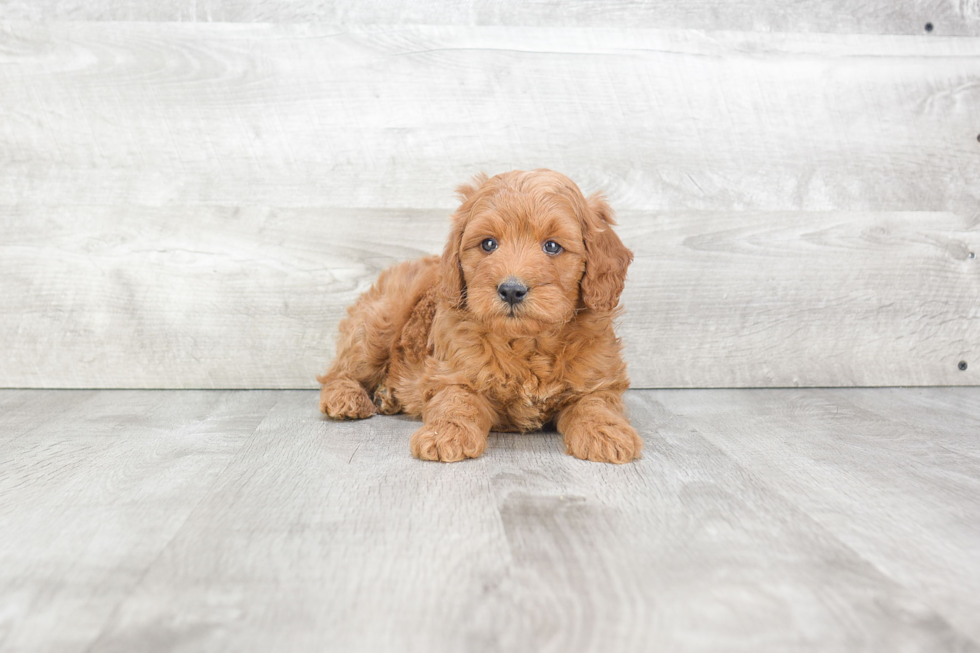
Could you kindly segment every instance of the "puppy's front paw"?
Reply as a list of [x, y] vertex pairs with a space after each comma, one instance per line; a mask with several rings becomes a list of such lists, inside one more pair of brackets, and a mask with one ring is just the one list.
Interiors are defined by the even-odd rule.
[[363, 419], [375, 415], [377, 410], [367, 393], [361, 385], [352, 379], [341, 378], [328, 381], [322, 388], [320, 396], [320, 411], [334, 419]]
[[591, 461], [621, 464], [640, 458], [643, 441], [625, 418], [618, 416], [588, 416], [569, 427], [564, 435], [567, 453], [578, 458]]
[[434, 424], [425, 424], [412, 435], [410, 445], [412, 455], [423, 460], [436, 460], [444, 462], [454, 462], [469, 458], [476, 458], [482, 454], [486, 446], [487, 434], [479, 432], [476, 428], [465, 428], [449, 422], [442, 422]]

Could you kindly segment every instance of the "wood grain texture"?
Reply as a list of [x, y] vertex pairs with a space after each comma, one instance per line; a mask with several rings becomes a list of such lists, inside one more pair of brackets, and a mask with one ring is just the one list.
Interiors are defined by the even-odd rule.
[[799, 35], [631, 29], [382, 26], [348, 29], [309, 25], [103, 23], [5, 24], [0, 59], [0, 159], [8, 182], [0, 186], [0, 204], [193, 204], [391, 208], [452, 208], [452, 189], [475, 172], [547, 167], [563, 171], [585, 188], [606, 190], [617, 209], [792, 210], [953, 210], [965, 216], [978, 216], [980, 180], [975, 108], [980, 102], [980, 41], [975, 39], [885, 36]]
[[943, 392], [906, 390], [819, 390], [773, 394], [760, 391], [688, 393], [661, 393], [645, 395], [654, 421], [670, 420], [673, 428], [689, 427], [729, 454], [734, 460], [840, 538], [845, 544], [887, 575], [898, 580], [975, 641], [980, 640], [980, 574], [975, 561], [980, 560], [980, 451], [976, 435], [980, 430], [976, 389]]
[[0, 303], [0, 331], [11, 345], [0, 363], [0, 378], [5, 386], [236, 388], [312, 387], [333, 356], [333, 338], [346, 306], [371, 285], [383, 267], [436, 250], [444, 238], [449, 216], [416, 211], [288, 210], [194, 207], [158, 209], [133, 207], [67, 207], [59, 212], [48, 210], [45, 228], [34, 230], [36, 212], [15, 209], [0, 218]]
[[[137, 585], [143, 572], [158, 556], [276, 399], [268, 393], [31, 392], [18, 393], [16, 407], [3, 409], [0, 424], [0, 544], [0, 649], [7, 651], [78, 651], [95, 637], [121, 601]], [[26, 423], [23, 416], [33, 413], [33, 423]]]
[[317, 24], [7, 23], [0, 27], [0, 221], [0, 337], [12, 345], [0, 364], [0, 387], [306, 387], [329, 359], [334, 328], [346, 307], [386, 264], [439, 250], [454, 186], [477, 171], [547, 166], [567, 173], [587, 191], [605, 190], [623, 218], [624, 232], [639, 255], [625, 299], [631, 311], [623, 325], [635, 382], [640, 387], [976, 384], [978, 278], [976, 254], [980, 199], [976, 106], [980, 106], [980, 43], [977, 39], [567, 27], [371, 26], [340, 28]]
[[[623, 467], [588, 463], [565, 456], [557, 433], [492, 434], [485, 456], [452, 466], [412, 460], [407, 441], [418, 422], [395, 416], [337, 424], [317, 415], [315, 392], [0, 392], [0, 401], [47, 406], [53, 399], [73, 403], [75, 410], [40, 430], [18, 425], [0, 450], [0, 647], [5, 651], [445, 651], [774, 651], [980, 651], [975, 621], [978, 579], [980, 447], [975, 437], [980, 389], [892, 390], [630, 391], [626, 402], [646, 445], [644, 459]], [[12, 432], [0, 412], [0, 432]]]
[[[261, 209], [127, 206], [46, 208], [40, 230], [33, 209], [0, 206], [0, 333], [8, 334], [6, 354], [0, 361], [0, 383], [7, 386], [246, 388], [309, 388], [331, 359], [336, 326], [345, 309], [391, 263], [440, 251], [447, 227], [446, 212], [345, 209]], [[619, 233], [636, 254], [623, 300], [627, 310], [620, 326], [634, 387], [705, 387], [923, 385], [972, 385], [980, 368], [980, 263], [968, 253], [980, 251], [980, 228], [950, 213], [807, 213], [621, 212]]]
[[484, 25], [672, 28], [719, 30], [885, 34], [922, 34], [926, 23], [932, 23], [935, 35], [980, 35], [980, 5], [974, 0], [904, 0], [893, 2], [882, 0], [845, 1], [841, 0], [742, 0], [738, 2], [715, 0], [681, 3], [658, 0], [620, 0], [611, 3], [592, 0], [536, 0], [519, 2], [514, 0], [427, 1], [397, 0], [169, 0], [147, 3], [119, 0], [0, 0], [0, 20], [54, 20], [236, 22], [324, 22], [345, 25], [385, 24]]
[[980, 342], [980, 266], [970, 254], [980, 250], [980, 225], [949, 214], [907, 213], [879, 214], [798, 212], [782, 214], [724, 213], [639, 216], [623, 231], [639, 255], [624, 300], [629, 312], [623, 331], [632, 373], [638, 377], [638, 387], [741, 387], [947, 385], [976, 385], [976, 359]]

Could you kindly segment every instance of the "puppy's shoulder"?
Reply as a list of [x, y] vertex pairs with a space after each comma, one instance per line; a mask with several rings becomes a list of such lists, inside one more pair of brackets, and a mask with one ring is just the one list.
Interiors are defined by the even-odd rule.
[[620, 314], [619, 310], [602, 312], [585, 312], [571, 325], [563, 340], [564, 344], [558, 357], [557, 367], [562, 370], [565, 380], [574, 388], [587, 388], [591, 390], [602, 386], [619, 387], [627, 387], [629, 382], [622, 354], [622, 344], [615, 332], [615, 322]]

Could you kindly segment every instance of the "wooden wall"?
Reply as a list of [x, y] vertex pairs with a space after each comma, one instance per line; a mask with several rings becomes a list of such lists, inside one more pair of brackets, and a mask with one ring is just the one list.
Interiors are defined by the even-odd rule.
[[124, 1], [0, 0], [0, 387], [310, 387], [331, 356], [334, 330], [346, 306], [393, 262], [440, 250], [456, 185], [478, 171], [547, 167], [563, 171], [587, 191], [605, 190], [619, 215], [622, 236], [637, 254], [624, 300], [628, 310], [622, 325], [634, 386], [700, 387], [977, 384], [980, 361], [980, 1], [800, 0], [793, 2], [532, 1], [528, 2]]

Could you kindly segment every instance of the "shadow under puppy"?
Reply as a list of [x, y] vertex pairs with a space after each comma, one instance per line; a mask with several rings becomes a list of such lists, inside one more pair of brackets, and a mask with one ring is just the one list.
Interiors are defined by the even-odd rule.
[[457, 461], [483, 453], [489, 431], [533, 431], [552, 421], [564, 438], [568, 454], [593, 461], [625, 463], [639, 457], [643, 443], [624, 415], [622, 394], [630, 384], [612, 323], [632, 254], [612, 230], [612, 212], [600, 193], [586, 198], [567, 176], [544, 169], [478, 177], [458, 189], [462, 204], [453, 215], [451, 232], [443, 254], [398, 264], [382, 272], [376, 284], [352, 305], [340, 327], [336, 358], [321, 381], [320, 409], [333, 419], [355, 419], [400, 412], [422, 417], [423, 424], [410, 439], [411, 454], [425, 460]]

